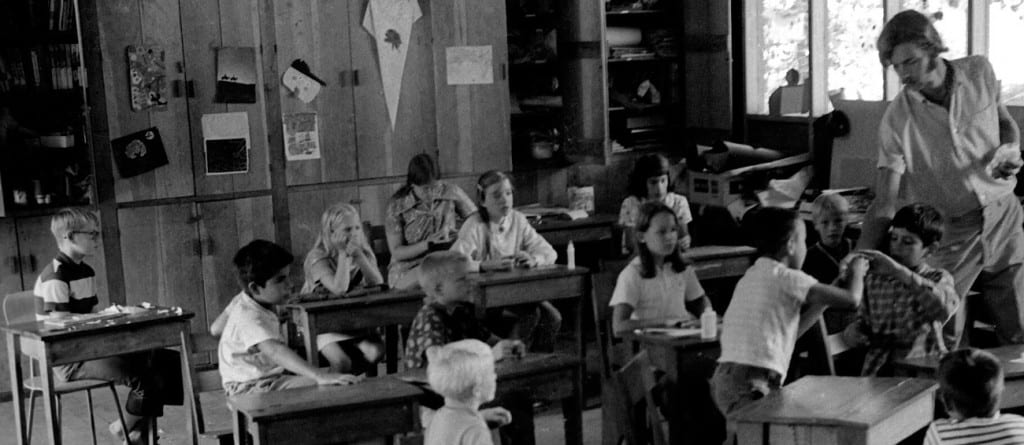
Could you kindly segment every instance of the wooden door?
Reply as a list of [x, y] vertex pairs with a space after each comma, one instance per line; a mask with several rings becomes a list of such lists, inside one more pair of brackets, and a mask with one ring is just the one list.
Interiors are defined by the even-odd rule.
[[[183, 60], [178, 0], [103, 0], [96, 2], [103, 57], [102, 69], [108, 128], [95, 128], [94, 140], [98, 141], [97, 149], [107, 149], [109, 140], [153, 127], [158, 129], [168, 160], [168, 164], [134, 177], [122, 178], [114, 162], [108, 167], [114, 172], [116, 200], [120, 202], [187, 196], [194, 194], [192, 175], [192, 152], [190, 148], [188, 113], [183, 88], [177, 88], [183, 95], [175, 96], [173, 86], [183, 87]], [[146, 45], [162, 49], [165, 55], [167, 87], [167, 105], [134, 112], [131, 105], [127, 51], [128, 45]]]
[[[26, 290], [33, 289], [37, 277], [48, 264], [53, 261], [58, 252], [55, 239], [50, 229], [51, 215], [18, 219], [17, 224], [18, 241], [21, 259], [22, 281]], [[109, 300], [103, 244], [104, 240], [100, 239], [95, 254], [85, 258], [84, 262], [94, 270], [96, 291], [99, 301], [97, 309], [101, 309], [109, 306]]]
[[224, 201], [203, 202], [198, 205], [199, 213], [199, 234], [202, 254], [201, 271], [206, 321], [207, 327], [240, 290], [232, 260], [239, 248], [255, 239], [262, 239], [274, 241], [275, 228], [274, 224], [271, 198], [268, 196]]
[[[337, 203], [350, 203], [359, 209], [359, 195], [357, 187], [335, 187], [323, 190], [297, 191], [289, 193], [288, 199], [290, 220], [291, 252], [296, 258], [291, 275], [297, 286], [301, 284], [304, 278], [302, 267], [303, 260], [315, 242], [321, 230], [321, 216], [328, 207]], [[360, 218], [365, 222], [368, 218], [361, 213]]]
[[730, 130], [732, 126], [732, 67], [730, 21], [730, 2], [701, 0], [683, 2], [684, 30], [688, 40], [696, 42], [686, 45], [684, 53], [685, 74], [684, 78], [685, 128], [708, 128]]
[[[511, 146], [509, 90], [507, 75], [508, 59], [505, 0], [431, 0], [432, 20], [437, 134], [441, 169], [444, 173], [461, 172], [480, 172], [495, 169], [508, 171], [511, 167]], [[494, 82], [487, 84], [465, 85], [448, 85], [447, 54], [451, 47], [480, 46], [489, 48], [492, 53], [491, 68]]]
[[[258, 0], [215, 1], [205, 0], [181, 0], [181, 32], [185, 62], [185, 76], [192, 92], [188, 101], [188, 111], [192, 156], [192, 166], [197, 196], [269, 189], [268, 147], [265, 114], [270, 111], [266, 109], [264, 85], [268, 82], [276, 88], [280, 79], [263, 80], [260, 33]], [[208, 175], [207, 153], [202, 130], [202, 119], [205, 114], [241, 112], [247, 113], [249, 132], [249, 148], [247, 154], [247, 167], [244, 172]], [[256, 87], [256, 102], [251, 104], [215, 103], [215, 88], [217, 77], [216, 51], [217, 47], [254, 47], [255, 57], [254, 67]]]
[[353, 2], [329, 0], [279, 3], [275, 5], [275, 19], [278, 73], [283, 74], [295, 59], [301, 59], [309, 65], [312, 72], [328, 84], [311, 103], [307, 104], [282, 86], [276, 86], [271, 90], [280, 92], [282, 116], [294, 113], [317, 113], [321, 159], [287, 161], [286, 172], [288, 185], [321, 183], [356, 179], [356, 141], [353, 102], [349, 20], [349, 9], [358, 6]]
[[198, 216], [192, 204], [174, 204], [170, 205], [119, 209], [118, 213], [126, 304], [136, 304], [147, 302], [163, 306], [178, 306], [197, 315], [192, 320], [193, 332], [206, 332], [207, 328], [203, 289], [199, 241], [196, 221]]
[[418, 0], [422, 15], [412, 26], [409, 36], [398, 36], [391, 40], [395, 44], [408, 46], [402, 78], [400, 95], [394, 126], [388, 113], [377, 54], [381, 50], [391, 51], [391, 44], [385, 44], [386, 48], [379, 48], [371, 34], [362, 25], [369, 0], [359, 0], [348, 4], [359, 7], [351, 7], [348, 21], [352, 48], [352, 66], [355, 82], [354, 87], [356, 130], [358, 144], [357, 151], [358, 177], [362, 179], [406, 174], [408, 161], [420, 152], [437, 153], [437, 131], [435, 122], [434, 75], [430, 0]]

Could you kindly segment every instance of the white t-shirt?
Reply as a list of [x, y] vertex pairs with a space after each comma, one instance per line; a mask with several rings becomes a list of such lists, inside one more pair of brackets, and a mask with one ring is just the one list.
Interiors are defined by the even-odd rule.
[[636, 320], [674, 319], [691, 320], [696, 318], [686, 310], [685, 303], [696, 300], [704, 296], [705, 292], [698, 280], [693, 265], [689, 266], [682, 272], [675, 272], [669, 262], [664, 265], [654, 278], [647, 279], [641, 277], [641, 264], [639, 256], [635, 258], [619, 273], [609, 306], [613, 307], [619, 304], [627, 304], [634, 309], [631, 319]]
[[790, 268], [774, 259], [760, 257], [747, 271], [737, 284], [723, 320], [720, 362], [730, 362], [764, 368], [778, 372], [784, 381], [797, 337], [801, 308], [811, 287], [817, 283], [816, 279], [802, 271]]
[[246, 382], [283, 373], [284, 369], [259, 352], [257, 345], [267, 340], [284, 341], [279, 329], [279, 319], [274, 312], [261, 306], [244, 292], [236, 296], [229, 306], [230, 313], [220, 340], [218, 349], [219, 367], [223, 384], [230, 382]]

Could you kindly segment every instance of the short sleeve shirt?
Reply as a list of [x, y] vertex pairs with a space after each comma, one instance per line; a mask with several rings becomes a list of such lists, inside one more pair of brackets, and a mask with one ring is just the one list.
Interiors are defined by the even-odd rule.
[[626, 304], [633, 308], [632, 320], [676, 319], [691, 320], [696, 318], [686, 310], [685, 303], [699, 299], [706, 295], [697, 278], [694, 267], [690, 266], [681, 272], [675, 272], [669, 264], [665, 264], [654, 278], [642, 278], [640, 258], [636, 257], [619, 273], [609, 306], [613, 307], [620, 304]]
[[406, 368], [421, 368], [426, 366], [426, 350], [432, 346], [442, 346], [448, 343], [471, 338], [486, 342], [492, 334], [476, 318], [474, 305], [466, 303], [459, 303], [447, 305], [435, 302], [431, 302], [424, 305], [417, 314], [412, 323], [405, 351], [404, 358]]
[[260, 305], [244, 292], [235, 296], [235, 301], [229, 304], [230, 312], [218, 347], [219, 367], [223, 383], [241, 383], [281, 374], [285, 371], [261, 352], [257, 345], [268, 340], [285, 341], [280, 333], [279, 320], [274, 312]]
[[[680, 224], [689, 224], [693, 219], [689, 206], [688, 200], [682, 195], [677, 194], [673, 192], [668, 192], [664, 198], [663, 201], [675, 214]], [[619, 224], [624, 227], [635, 227], [639, 216], [639, 208], [646, 200], [642, 201], [634, 196], [628, 196], [622, 203], [620, 210], [619, 220]]]
[[479, 412], [471, 412], [467, 409], [459, 409], [446, 406], [439, 409], [433, 417], [424, 434], [424, 445], [493, 445], [490, 432], [483, 418]]
[[[890, 169], [902, 175], [899, 196], [901, 203], [925, 202], [935, 206], [948, 217], [958, 216], [981, 207], [1013, 192], [1016, 182], [1015, 178], [993, 179], [989, 163], [1000, 145], [999, 128], [999, 85], [990, 63], [982, 56], [970, 56], [948, 62], [947, 68], [952, 68], [954, 77], [949, 110], [927, 100], [919, 92], [904, 88], [889, 105], [879, 126], [880, 144], [877, 167]], [[1011, 147], [1014, 152], [1019, 156], [1019, 147]]]
[[[446, 232], [454, 236], [457, 232], [461, 221], [476, 211], [476, 206], [461, 188], [438, 180], [434, 185], [423, 190], [424, 196], [420, 197], [411, 192], [391, 199], [387, 206], [385, 214], [385, 229], [388, 234], [400, 236], [406, 246], [424, 241], [435, 233]], [[419, 265], [423, 256], [402, 261], [393, 256], [388, 274], [389, 284], [393, 285], [398, 282], [400, 277]]]
[[92, 268], [83, 262], [76, 263], [64, 253], [59, 253], [43, 270], [37, 278], [33, 290], [36, 300], [36, 310], [37, 318], [45, 317], [49, 312], [54, 311], [77, 313], [89, 313], [98, 302], [95, 290], [95, 274]]
[[784, 380], [797, 337], [801, 308], [811, 287], [817, 283], [816, 279], [801, 271], [793, 269], [773, 259], [761, 256], [747, 271], [736, 285], [731, 302], [724, 316], [721, 338], [722, 353], [719, 361], [736, 363], [764, 368], [777, 372]]

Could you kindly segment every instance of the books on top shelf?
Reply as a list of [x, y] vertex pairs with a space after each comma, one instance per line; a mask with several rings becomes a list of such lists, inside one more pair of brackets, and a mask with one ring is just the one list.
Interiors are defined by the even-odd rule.
[[70, 90], [78, 88], [85, 84], [85, 72], [81, 68], [79, 52], [80, 44], [50, 44], [28, 49], [16, 48], [0, 48], [0, 94], [23, 88], [45, 88], [55, 90]]

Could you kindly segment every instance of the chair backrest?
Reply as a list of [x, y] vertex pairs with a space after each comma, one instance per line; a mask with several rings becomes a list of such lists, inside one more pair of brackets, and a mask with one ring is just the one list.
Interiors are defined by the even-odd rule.
[[[801, 365], [798, 371], [791, 368], [791, 372], [794, 372], [793, 379], [805, 375], [837, 375], [834, 357], [850, 348], [842, 339], [842, 331], [829, 335], [823, 318], [819, 318], [817, 322], [798, 340], [798, 350], [793, 355], [803, 357], [800, 361]], [[799, 375], [794, 374], [799, 371]]]
[[595, 331], [599, 349], [602, 367], [602, 377], [606, 379], [611, 378], [612, 364], [614, 356], [614, 335], [612, 327], [612, 310], [609, 306], [618, 275], [625, 263], [621, 261], [605, 261], [602, 265], [602, 271], [591, 275], [592, 280], [591, 304], [593, 312]]
[[12, 324], [35, 321], [35, 296], [33, 291], [22, 291], [6, 295], [3, 302], [3, 310], [6, 324], [10, 325]]
[[387, 267], [390, 263], [390, 252], [386, 237], [385, 229], [383, 225], [374, 226], [368, 221], [363, 221], [363, 227], [364, 233], [370, 246], [376, 257], [379, 268], [387, 283], [386, 271], [387, 273]]
[[619, 430], [630, 445], [645, 445], [649, 443], [656, 445], [664, 445], [668, 443], [662, 425], [665, 423], [652, 393], [656, 386], [654, 371], [646, 351], [640, 351], [619, 370], [615, 372], [615, 382], [620, 395], [620, 400], [626, 406], [620, 407], [620, 413], [627, 413], [625, 422], [621, 424]]

